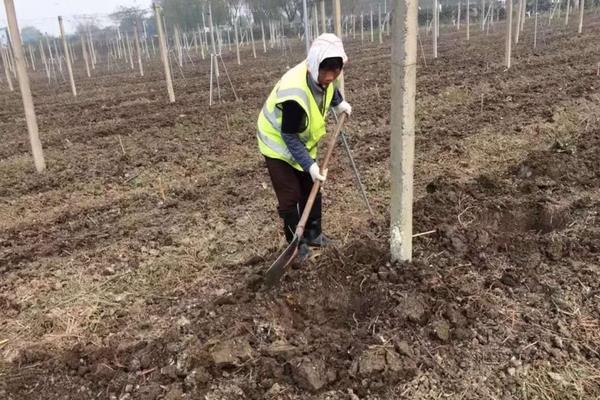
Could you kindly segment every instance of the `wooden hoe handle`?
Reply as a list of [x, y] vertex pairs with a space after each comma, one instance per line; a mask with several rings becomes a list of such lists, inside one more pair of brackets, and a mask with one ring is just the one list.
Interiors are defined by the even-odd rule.
[[[296, 229], [295, 233], [300, 239], [303, 235], [305, 226], [317, 195], [321, 185], [321, 181], [316, 180], [313, 185], [302, 215]], [[344, 111], [339, 119], [333, 135], [332, 136], [329, 141], [326, 155], [322, 164], [321, 171], [326, 171], [336, 143], [339, 134], [346, 119], [347, 115]]]

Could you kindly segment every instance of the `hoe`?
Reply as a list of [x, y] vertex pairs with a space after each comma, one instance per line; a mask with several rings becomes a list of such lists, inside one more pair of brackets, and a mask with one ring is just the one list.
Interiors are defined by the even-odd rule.
[[[297, 255], [300, 242], [304, 232], [304, 228], [316, 197], [322, 183], [318, 180], [314, 182], [300, 220], [296, 228], [293, 239], [284, 251], [269, 268], [266, 273], [265, 280], [265, 284], [268, 288], [272, 287], [278, 282], [285, 272], [286, 268]], [[322, 171], [327, 171], [328, 166], [335, 144], [346, 118], [346, 113], [342, 113], [336, 126], [335, 131], [329, 142], [327, 152], [322, 165]]]

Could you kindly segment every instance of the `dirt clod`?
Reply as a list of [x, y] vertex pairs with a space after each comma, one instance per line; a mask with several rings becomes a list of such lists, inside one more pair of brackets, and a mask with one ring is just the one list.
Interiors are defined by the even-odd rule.
[[364, 377], [383, 372], [386, 368], [386, 353], [385, 349], [373, 349], [364, 351], [360, 356], [358, 360], [358, 374]]
[[421, 324], [425, 323], [428, 317], [426, 309], [426, 304], [422, 297], [418, 295], [409, 295], [398, 305], [397, 311], [401, 317], [406, 319], [411, 322]]
[[246, 338], [243, 337], [221, 342], [214, 346], [210, 353], [213, 363], [218, 367], [225, 367], [238, 365], [252, 357], [253, 350]]
[[265, 350], [268, 355], [272, 357], [276, 357], [281, 356], [285, 358], [288, 358], [298, 353], [299, 349], [295, 346], [294, 346], [282, 340], [271, 343]]
[[169, 365], [164, 367], [160, 369], [161, 374], [165, 376], [173, 379], [177, 378], [177, 369], [175, 365]]
[[163, 391], [159, 384], [155, 382], [152, 382], [140, 387], [139, 391], [138, 391], [140, 398], [151, 400], [155, 400], [159, 398], [163, 392]]
[[444, 342], [448, 341], [450, 337], [450, 327], [447, 321], [445, 320], [439, 320], [433, 322], [431, 327], [432, 329], [432, 333], [434, 337]]
[[169, 389], [165, 395], [163, 400], [180, 400], [184, 397], [184, 393], [182, 389], [178, 387], [174, 387], [170, 389]]
[[302, 358], [297, 358], [291, 361], [293, 377], [296, 382], [303, 387], [308, 390], [315, 392], [324, 387], [327, 383], [326, 370], [324, 361], [320, 359], [313, 360], [308, 357], [300, 357]]
[[394, 343], [396, 351], [400, 354], [410, 358], [414, 356], [413, 351], [410, 345], [405, 341], [401, 340], [398, 340]]
[[105, 363], [99, 363], [96, 367], [95, 371], [94, 372], [95, 376], [99, 379], [110, 380], [115, 375], [116, 371], [107, 364]]

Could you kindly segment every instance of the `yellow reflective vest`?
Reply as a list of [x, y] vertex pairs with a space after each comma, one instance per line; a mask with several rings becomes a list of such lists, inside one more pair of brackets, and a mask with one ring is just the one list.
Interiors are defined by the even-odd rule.
[[259, 115], [257, 125], [257, 136], [259, 149], [264, 156], [282, 160], [286, 162], [296, 169], [302, 171], [302, 167], [294, 160], [281, 135], [282, 111], [282, 103], [288, 101], [295, 101], [303, 108], [307, 117], [305, 129], [299, 133], [299, 137], [313, 159], [317, 158], [317, 144], [326, 133], [326, 124], [325, 117], [332, 101], [334, 92], [334, 85], [330, 84], [324, 92], [323, 103], [323, 110], [320, 109], [308, 85], [307, 67], [305, 60], [286, 72], [271, 92]]

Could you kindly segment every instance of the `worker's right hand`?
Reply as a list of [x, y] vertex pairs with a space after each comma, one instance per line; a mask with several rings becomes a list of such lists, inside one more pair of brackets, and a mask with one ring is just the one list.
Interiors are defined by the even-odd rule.
[[314, 182], [319, 181], [324, 182], [326, 179], [327, 173], [327, 169], [323, 170], [323, 173], [321, 173], [320, 169], [317, 163], [315, 162], [309, 167], [309, 172], [313, 181]]

